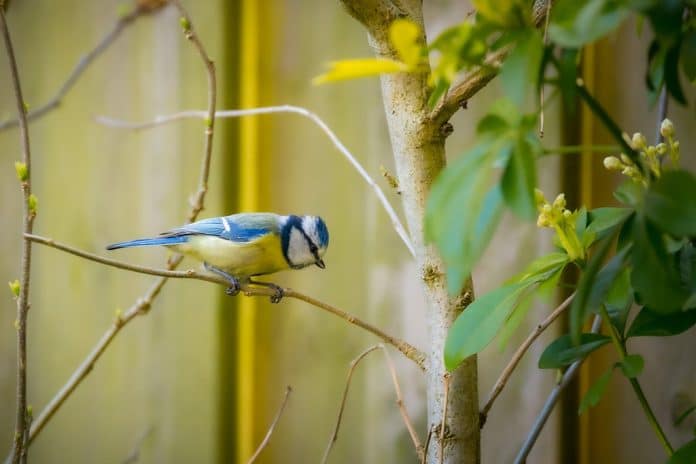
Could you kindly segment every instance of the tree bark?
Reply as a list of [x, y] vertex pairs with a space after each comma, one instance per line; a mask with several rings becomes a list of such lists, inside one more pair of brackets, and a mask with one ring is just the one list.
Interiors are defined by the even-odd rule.
[[[412, 242], [416, 250], [416, 259], [428, 305], [429, 348], [426, 368], [428, 428], [432, 434], [427, 459], [427, 463], [478, 463], [480, 459], [480, 439], [476, 356], [472, 356], [449, 376], [449, 395], [445, 393], [447, 373], [443, 361], [444, 346], [449, 328], [460, 313], [473, 299], [472, 281], [468, 281], [461, 296], [450, 299], [446, 287], [444, 266], [436, 250], [424, 242], [424, 219], [427, 196], [436, 177], [445, 166], [445, 138], [452, 131], [447, 122], [442, 123], [432, 120], [427, 103], [428, 97], [427, 73], [382, 74], [381, 83], [385, 111], [405, 214]], [[366, 26], [371, 44], [377, 56], [398, 59], [388, 40], [388, 26], [394, 18], [406, 16], [424, 30], [421, 1], [400, 2], [365, 0], [344, 0], [349, 13]], [[444, 431], [441, 430], [446, 395], [448, 399]], [[445, 443], [439, 442], [442, 431]], [[425, 32], [420, 39], [425, 43]], [[444, 455], [440, 458], [441, 449]]]

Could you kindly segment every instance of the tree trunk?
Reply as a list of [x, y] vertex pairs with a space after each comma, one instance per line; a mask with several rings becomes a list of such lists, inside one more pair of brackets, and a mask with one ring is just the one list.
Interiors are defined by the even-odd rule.
[[[461, 297], [453, 299], [447, 293], [444, 266], [436, 250], [431, 246], [426, 246], [424, 239], [424, 218], [427, 195], [437, 175], [445, 166], [445, 140], [451, 128], [447, 122], [444, 127], [431, 120], [427, 104], [428, 96], [427, 73], [397, 73], [383, 75], [381, 79], [384, 105], [406, 219], [414, 247], [421, 280], [428, 302], [428, 318], [429, 340], [427, 371], [427, 405], [429, 433], [432, 433], [427, 459], [427, 463], [478, 463], [480, 459], [480, 439], [476, 356], [472, 356], [450, 375], [448, 400], [444, 434], [444, 447], [440, 442], [447, 380], [443, 357], [445, 342], [448, 330], [458, 315], [473, 299], [472, 281], [468, 281]], [[366, 26], [371, 44], [375, 49], [377, 56], [398, 59], [388, 40], [388, 27], [393, 19], [405, 16], [421, 26], [424, 32], [421, 2], [417, 0], [396, 2], [367, 0], [353, 1], [343, 0], [348, 12]], [[440, 449], [444, 449], [444, 460], [440, 460]], [[425, 32], [421, 40], [425, 43]]]

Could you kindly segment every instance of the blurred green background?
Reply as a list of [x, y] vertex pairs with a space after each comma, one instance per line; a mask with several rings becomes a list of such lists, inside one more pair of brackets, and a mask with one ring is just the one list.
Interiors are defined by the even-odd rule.
[[[221, 289], [200, 281], [170, 281], [148, 314], [125, 327], [91, 373], [31, 446], [32, 462], [123, 462], [137, 449], [140, 463], [244, 462], [262, 439], [289, 384], [294, 388], [288, 406], [260, 462], [316, 462], [321, 457], [334, 425], [350, 360], [379, 340], [305, 304], [289, 300], [273, 307], [265, 301], [226, 297]], [[137, 133], [96, 125], [96, 114], [139, 121], [185, 109], [205, 109], [207, 89], [205, 70], [192, 46], [183, 38], [176, 11], [169, 7], [138, 19], [88, 69], [57, 110], [30, 124], [33, 158], [32, 184], [40, 204], [34, 232], [101, 255], [111, 242], [154, 234], [182, 223], [196, 187], [203, 150], [203, 121], [188, 120]], [[315, 125], [296, 115], [280, 114], [216, 122], [212, 173], [204, 217], [259, 210], [324, 216], [332, 235], [325, 269], [279, 274], [275, 280], [343, 308], [422, 348], [427, 343], [418, 272], [374, 195]], [[399, 197], [379, 175], [381, 165], [394, 172], [377, 79], [314, 87], [310, 82], [329, 60], [370, 55], [365, 32], [334, 1], [266, 0], [216, 1], [184, 2], [218, 70], [218, 109], [283, 104], [303, 105], [323, 117], [400, 209]], [[36, 413], [44, 407], [110, 325], [117, 309], [128, 309], [155, 279], [96, 264], [35, 244], [29, 324], [29, 401]], [[31, 110], [52, 97], [78, 60], [114, 25], [124, 4], [117, 1], [14, 1], [8, 13], [25, 96]], [[543, 433], [529, 462], [660, 462], [662, 451], [619, 376], [601, 405], [579, 419], [572, 403], [605, 364], [593, 360]], [[375, 353], [357, 371], [331, 462], [415, 462], [415, 455], [397, 409], [389, 375], [380, 353]], [[625, 129], [653, 135], [655, 117], [643, 96], [644, 43], [639, 44], [632, 24], [588, 51], [585, 77]], [[536, 369], [536, 361], [551, 333], [531, 349], [493, 409], [483, 433], [484, 462], [510, 462], [552, 386], [555, 373]], [[695, 329], [676, 338], [641, 343], [637, 349], [647, 360], [641, 381], [669, 435], [678, 443], [687, 439], [696, 419], [672, 427], [677, 402], [696, 401]], [[477, 294], [492, 288], [551, 246], [548, 234], [508, 216], [474, 275]], [[21, 195], [12, 165], [21, 155], [17, 129], [0, 130], [0, 284], [19, 277]], [[601, 172], [601, 158], [546, 159], [541, 165], [541, 188], [551, 197], [561, 190], [594, 206], [607, 202], [614, 178]], [[15, 355], [15, 305], [8, 290], [0, 294], [0, 458], [10, 446], [14, 419]], [[582, 116], [564, 120], [555, 101], [546, 113], [545, 147], [567, 142], [602, 143], [607, 138]], [[483, 400], [513, 350], [555, 302], [539, 304], [502, 353], [494, 343], [480, 356], [480, 395]], [[450, 157], [470, 146], [475, 121], [500, 94], [495, 81], [451, 120], [456, 130], [447, 142]], [[411, 363], [395, 355], [406, 407], [425, 438], [424, 381]], [[429, 37], [464, 18], [470, 7], [465, 1], [426, 1], [426, 21]], [[671, 106], [682, 148], [696, 146], [693, 110]], [[110, 257], [161, 268], [167, 256], [165, 249], [129, 249]], [[14, 116], [15, 106], [5, 55], [0, 60], [0, 121]], [[684, 163], [696, 166], [685, 149]], [[183, 270], [197, 265], [185, 260]]]

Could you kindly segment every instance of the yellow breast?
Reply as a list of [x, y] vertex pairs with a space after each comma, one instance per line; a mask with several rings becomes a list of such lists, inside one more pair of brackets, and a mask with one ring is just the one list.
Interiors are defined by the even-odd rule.
[[188, 242], [171, 246], [171, 248], [181, 253], [226, 271], [235, 277], [241, 278], [272, 273], [289, 268], [288, 264], [283, 255], [279, 235], [269, 234], [249, 242], [234, 242], [216, 237], [201, 235], [191, 236]]

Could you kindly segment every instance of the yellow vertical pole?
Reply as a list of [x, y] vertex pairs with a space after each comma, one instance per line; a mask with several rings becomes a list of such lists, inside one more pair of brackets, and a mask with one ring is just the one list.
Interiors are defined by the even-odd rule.
[[[254, 410], [255, 330], [256, 298], [239, 298], [238, 351], [238, 408], [237, 427], [239, 441], [237, 462], [246, 462], [253, 452], [254, 434]], [[257, 0], [241, 0], [241, 45], [239, 49], [241, 54], [240, 103], [242, 108], [258, 107], [259, 91], [259, 13]], [[240, 118], [240, 164], [239, 175], [240, 197], [240, 210], [248, 212], [257, 210], [259, 206], [259, 140], [258, 119], [253, 117]]]

